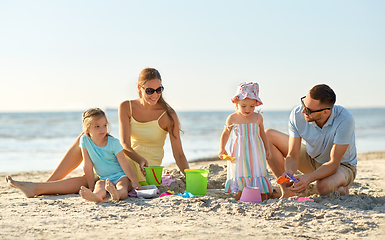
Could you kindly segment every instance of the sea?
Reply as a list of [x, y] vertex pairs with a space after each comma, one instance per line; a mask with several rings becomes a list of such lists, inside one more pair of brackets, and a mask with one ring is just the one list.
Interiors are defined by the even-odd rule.
[[[18, 113], [0, 113], [0, 172], [15, 172], [49, 170], [53, 170], [60, 162], [65, 153], [82, 131], [81, 118], [82, 112], [20, 112]], [[219, 141], [226, 119], [232, 111], [213, 112], [201, 111], [187, 112], [178, 112], [182, 131], [181, 136], [184, 152], [189, 162], [205, 158], [216, 157], [219, 149]], [[368, 109], [348, 109], [355, 118], [355, 127], [357, 151], [364, 152], [385, 151], [385, 108], [372, 108]], [[265, 129], [272, 128], [287, 133], [290, 110], [285, 111], [262, 111]], [[118, 111], [114, 109], [107, 109], [106, 114], [111, 126], [110, 133], [119, 139], [118, 128]], [[168, 137], [165, 144], [165, 154], [163, 165], [175, 163]]]

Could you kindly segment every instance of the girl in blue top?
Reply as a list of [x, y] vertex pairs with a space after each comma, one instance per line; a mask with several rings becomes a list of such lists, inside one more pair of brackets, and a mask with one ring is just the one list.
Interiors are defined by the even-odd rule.
[[[83, 134], [80, 139], [80, 146], [84, 162], [84, 170], [89, 188], [81, 186], [79, 193], [84, 199], [95, 202], [101, 202], [109, 192], [113, 200], [125, 199], [132, 188], [143, 189], [138, 182], [131, 166], [123, 154], [123, 148], [118, 139], [114, 138], [108, 133], [107, 128], [108, 122], [105, 114], [100, 108], [92, 108], [83, 113]], [[95, 184], [93, 168], [100, 179]]]

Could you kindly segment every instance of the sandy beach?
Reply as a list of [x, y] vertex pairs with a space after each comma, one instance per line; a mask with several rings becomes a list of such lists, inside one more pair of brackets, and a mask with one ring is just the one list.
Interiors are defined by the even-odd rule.
[[[22, 192], [9, 186], [4, 179], [9, 174], [17, 181], [43, 181], [49, 176], [50, 171], [9, 173], [0, 173], [0, 228], [0, 238], [5, 239], [90, 239], [94, 238], [117, 239], [123, 238], [138, 239], [206, 239], [215, 237], [217, 239], [340, 239], [382, 239], [385, 234], [385, 152], [375, 152], [371, 153], [360, 153], [358, 157], [358, 175], [350, 190], [350, 196], [341, 196], [335, 194], [318, 198], [312, 187], [305, 194], [314, 199], [314, 202], [275, 199], [271, 199], [257, 204], [238, 202], [230, 195], [224, 194], [223, 190], [226, 177], [226, 162], [222, 160], [207, 159], [189, 164], [191, 168], [204, 168], [210, 170], [207, 195], [188, 198], [175, 195], [149, 199], [129, 197], [121, 202], [109, 201], [97, 204], [85, 201], [77, 194], [54, 196], [41, 196], [27, 199]], [[177, 180], [167, 187], [159, 187], [160, 192], [171, 190], [182, 193], [185, 188], [184, 178], [176, 169], [175, 165], [165, 166], [164, 173], [169, 173]], [[69, 176], [77, 176], [83, 173], [77, 169]], [[270, 179], [277, 190], [276, 180], [270, 173]]]

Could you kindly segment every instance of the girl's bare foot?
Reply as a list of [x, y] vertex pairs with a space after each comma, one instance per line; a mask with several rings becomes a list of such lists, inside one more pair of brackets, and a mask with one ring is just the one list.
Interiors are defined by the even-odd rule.
[[236, 195], [235, 196], [235, 200], [238, 201], [240, 200], [242, 193], [242, 191], [238, 191]]
[[83, 199], [84, 198], [86, 200], [94, 202], [101, 202], [104, 200], [101, 197], [94, 193], [90, 190], [87, 188], [83, 186], [81, 186], [80, 189], [79, 193]]
[[118, 192], [114, 184], [108, 179], [106, 179], [105, 184], [105, 190], [110, 193], [112, 201], [113, 200], [120, 200], [120, 197]]
[[36, 195], [34, 191], [35, 185], [37, 185], [31, 182], [22, 182], [13, 180], [10, 176], [7, 176], [5, 179], [9, 186], [13, 187], [18, 189], [24, 193], [26, 197], [30, 198], [35, 196]]
[[266, 193], [262, 194], [261, 195], [261, 200], [264, 201], [269, 199], [268, 194]]

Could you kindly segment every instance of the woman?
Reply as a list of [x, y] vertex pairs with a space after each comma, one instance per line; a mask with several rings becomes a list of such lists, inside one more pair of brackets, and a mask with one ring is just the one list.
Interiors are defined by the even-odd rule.
[[[162, 96], [163, 87], [161, 77], [158, 71], [152, 68], [147, 68], [142, 70], [139, 76], [137, 88], [139, 93], [139, 98], [131, 101], [125, 101], [120, 104], [119, 111], [119, 116], [120, 138], [126, 157], [133, 167], [139, 181], [145, 181], [143, 166], [157, 166], [161, 165], [164, 154], [164, 143], [167, 133], [169, 133], [174, 158], [180, 170], [184, 173], [184, 169], [188, 169], [189, 165], [183, 151], [180, 136], [179, 120], [175, 112], [165, 101]], [[65, 179], [62, 179], [80, 165], [83, 160], [79, 144], [80, 135], [67, 152], [59, 165], [45, 183], [23, 182], [13, 180], [10, 176], [6, 177], [7, 182], [13, 187], [20, 189], [28, 197], [32, 197], [45, 194], [66, 194], [77, 193], [81, 186], [88, 186], [85, 176]]]

